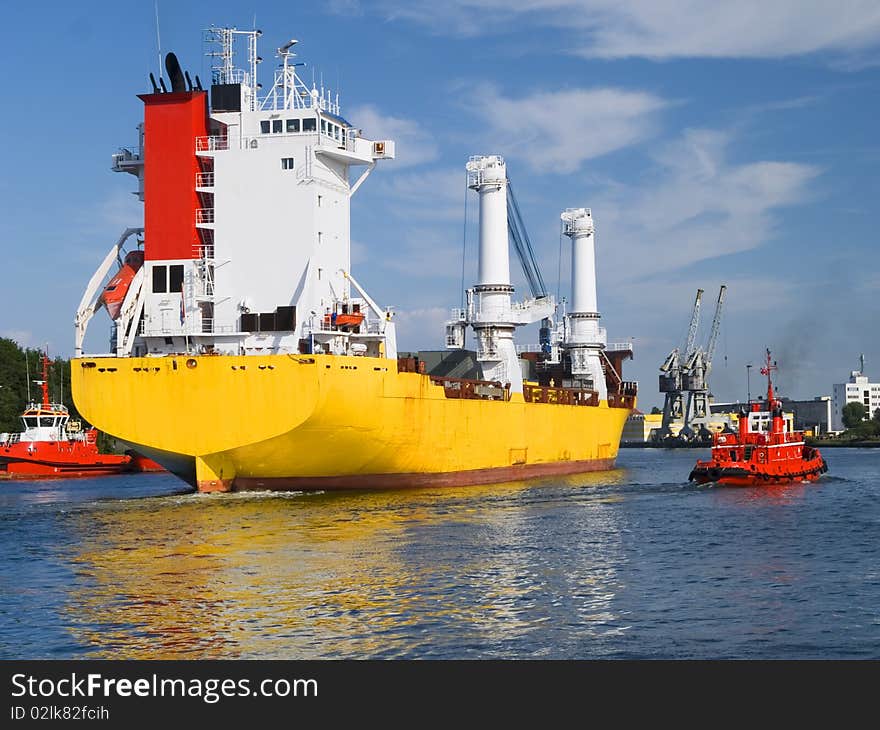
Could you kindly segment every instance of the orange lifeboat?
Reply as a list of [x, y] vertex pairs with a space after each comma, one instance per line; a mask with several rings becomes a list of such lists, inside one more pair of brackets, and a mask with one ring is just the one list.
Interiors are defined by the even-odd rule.
[[126, 256], [122, 267], [106, 286], [103, 291], [100, 300], [105, 305], [110, 316], [114, 320], [119, 317], [121, 308], [135, 275], [142, 266], [144, 259], [144, 252], [139, 250], [129, 252]]
[[360, 312], [353, 312], [351, 313], [338, 313], [326, 314], [324, 317], [325, 326], [339, 329], [348, 328], [353, 328], [357, 327], [364, 321], [365, 317], [364, 313]]

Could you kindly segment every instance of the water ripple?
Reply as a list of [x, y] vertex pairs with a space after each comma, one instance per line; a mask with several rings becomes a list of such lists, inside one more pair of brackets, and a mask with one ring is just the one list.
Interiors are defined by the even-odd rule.
[[694, 452], [625, 450], [614, 472], [494, 486], [397, 492], [194, 495], [166, 474], [4, 486], [0, 496], [0, 532], [5, 557], [0, 567], [0, 657], [253, 658], [381, 657], [386, 658], [786, 658], [825, 657], [880, 658], [880, 507], [880, 453], [843, 449], [830, 456], [831, 474], [814, 484], [758, 489], [727, 489], [686, 483]]

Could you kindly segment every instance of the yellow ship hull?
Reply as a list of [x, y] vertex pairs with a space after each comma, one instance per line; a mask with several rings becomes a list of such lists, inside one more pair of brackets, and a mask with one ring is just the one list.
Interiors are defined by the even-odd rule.
[[597, 406], [530, 403], [517, 393], [508, 400], [452, 399], [425, 374], [397, 372], [396, 360], [324, 355], [268, 355], [264, 356], [174, 356], [155, 358], [79, 358], [72, 362], [73, 397], [81, 416], [98, 428], [133, 445], [203, 491], [262, 489], [313, 489], [478, 484], [609, 469], [616, 458], [623, 425], [631, 410], [601, 401]]

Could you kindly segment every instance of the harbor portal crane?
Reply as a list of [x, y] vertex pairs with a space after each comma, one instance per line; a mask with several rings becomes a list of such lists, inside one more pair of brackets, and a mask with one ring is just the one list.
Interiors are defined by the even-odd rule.
[[684, 364], [682, 371], [682, 389], [688, 393], [687, 402], [684, 412], [683, 425], [680, 434], [686, 439], [691, 440], [695, 438], [705, 439], [709, 438], [708, 422], [711, 414], [709, 402], [709, 388], [708, 377], [710, 373], [716, 344], [719, 332], [724, 299], [727, 287], [723, 283], [719, 291], [709, 337], [705, 348], [696, 348]]
[[692, 356], [700, 318], [701, 301], [704, 290], [698, 288], [694, 304], [683, 354], [677, 347], [673, 349], [660, 367], [659, 386], [659, 391], [665, 394], [664, 406], [661, 427], [654, 437], [655, 440], [664, 440], [672, 437], [671, 424], [677, 422], [684, 422], [683, 380], [682, 361], [687, 362]]

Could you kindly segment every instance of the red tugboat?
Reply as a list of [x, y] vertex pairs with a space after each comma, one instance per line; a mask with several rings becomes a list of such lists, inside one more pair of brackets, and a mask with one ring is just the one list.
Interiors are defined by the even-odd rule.
[[737, 433], [714, 433], [711, 457], [710, 461], [698, 461], [689, 476], [689, 480], [701, 484], [712, 482], [730, 486], [763, 486], [815, 480], [828, 470], [826, 463], [818, 450], [805, 444], [802, 431], [788, 431], [782, 412], [781, 401], [774, 397], [771, 374], [777, 367], [771, 360], [768, 348], [765, 365], [760, 372], [767, 376], [767, 410], [760, 410], [760, 403], [749, 404], [750, 410], [740, 412]]
[[48, 383], [48, 357], [44, 354], [42, 360], [42, 380], [38, 381], [42, 390], [42, 402], [30, 403], [23, 412], [22, 419], [25, 430], [20, 433], [0, 433], [0, 478], [23, 479], [38, 479], [54, 477], [73, 477], [120, 473], [124, 471], [140, 470], [139, 465], [133, 464], [131, 455], [100, 454], [97, 445], [97, 430], [93, 428], [83, 430], [79, 421], [71, 421], [68, 409], [63, 404], [50, 402]]

